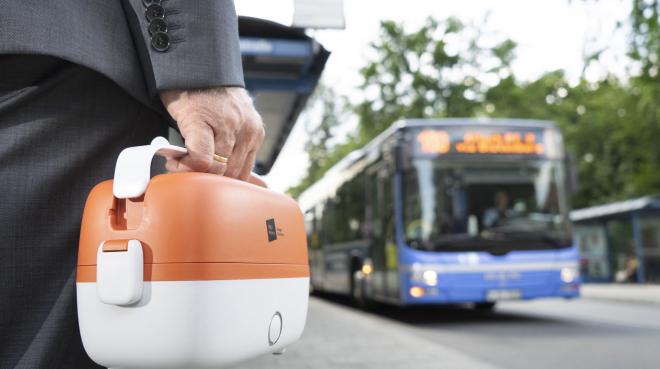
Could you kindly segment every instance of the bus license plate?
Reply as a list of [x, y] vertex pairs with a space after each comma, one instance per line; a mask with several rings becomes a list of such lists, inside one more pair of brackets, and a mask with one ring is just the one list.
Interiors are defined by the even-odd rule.
[[521, 291], [516, 289], [506, 289], [504, 290], [488, 290], [486, 298], [488, 301], [507, 300], [511, 300], [520, 299], [522, 296]]

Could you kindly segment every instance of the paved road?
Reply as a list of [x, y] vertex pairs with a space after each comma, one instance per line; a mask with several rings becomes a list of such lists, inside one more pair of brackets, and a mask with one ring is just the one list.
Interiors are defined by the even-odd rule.
[[364, 313], [338, 300], [311, 298], [307, 329], [301, 341], [289, 348], [285, 355], [263, 357], [237, 367], [237, 369], [278, 368], [402, 368], [440, 368], [444, 369], [461, 368], [534, 368], [538, 369], [577, 368], [660, 368], [660, 306], [581, 299], [574, 301], [552, 300], [502, 303], [494, 314], [479, 313], [463, 309], [430, 308], [400, 309], [382, 309], [376, 313]]

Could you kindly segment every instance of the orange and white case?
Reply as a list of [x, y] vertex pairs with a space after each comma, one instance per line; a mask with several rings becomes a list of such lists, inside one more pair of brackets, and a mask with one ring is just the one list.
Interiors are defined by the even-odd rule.
[[257, 185], [205, 173], [169, 173], [150, 178], [149, 169], [153, 155], [175, 156], [185, 154], [185, 149], [170, 145], [164, 138], [156, 138], [151, 145], [129, 148], [122, 152], [118, 160], [114, 179], [100, 183], [90, 193], [83, 213], [76, 279], [79, 323], [83, 344], [88, 355], [98, 364], [111, 368], [220, 368], [266, 353], [277, 353], [299, 338], [304, 328], [308, 304], [309, 274], [303, 218], [298, 206], [292, 199]]

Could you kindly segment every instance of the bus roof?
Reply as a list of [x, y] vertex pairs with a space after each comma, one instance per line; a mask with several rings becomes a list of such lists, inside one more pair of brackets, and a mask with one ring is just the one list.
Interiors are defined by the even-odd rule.
[[439, 126], [450, 126], [473, 125], [496, 126], [518, 127], [525, 128], [543, 128], [556, 129], [556, 126], [553, 122], [544, 120], [525, 119], [509, 118], [440, 118], [436, 119], [409, 119], [401, 120], [403, 127], [416, 127]]
[[557, 129], [556, 125], [550, 121], [527, 119], [503, 118], [432, 118], [428, 119], [403, 119], [397, 121], [363, 147], [350, 153], [329, 169], [322, 178], [313, 184], [299, 196], [298, 201], [301, 208], [305, 211], [309, 209], [326, 197], [333, 196], [337, 189], [346, 181], [352, 178], [353, 173], [376, 160], [380, 153], [380, 146], [397, 132], [407, 128], [461, 126], [465, 125], [476, 126], [494, 126], [526, 128]]

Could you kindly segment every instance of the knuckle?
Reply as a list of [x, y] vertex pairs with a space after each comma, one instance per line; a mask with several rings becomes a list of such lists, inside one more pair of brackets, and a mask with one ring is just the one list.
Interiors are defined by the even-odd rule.
[[262, 124], [258, 121], [253, 120], [246, 126], [246, 130], [251, 139], [260, 143], [262, 142], [265, 137], [265, 130]]
[[257, 134], [258, 126], [252, 120], [248, 120], [244, 126], [245, 131], [250, 135], [253, 136]]
[[223, 135], [225, 136], [216, 137], [215, 150], [214, 152], [221, 155], [225, 155], [230, 154], [233, 150], [234, 145], [235, 147], [235, 139], [233, 135]]
[[235, 170], [231, 168], [227, 168], [227, 169], [224, 173], [224, 175], [228, 177], [235, 178], [236, 176], [236, 170]]

